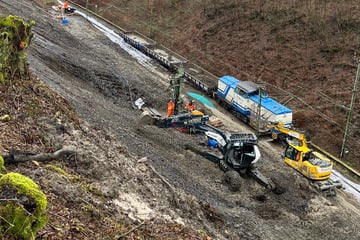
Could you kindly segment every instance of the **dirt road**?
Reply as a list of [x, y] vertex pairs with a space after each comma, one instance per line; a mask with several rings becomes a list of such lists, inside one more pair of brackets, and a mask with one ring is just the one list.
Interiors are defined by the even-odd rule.
[[[216, 239], [360, 239], [360, 209], [358, 203], [341, 191], [336, 198], [325, 198], [314, 192], [304, 178], [284, 165], [280, 159], [280, 151], [268, 142], [259, 142], [263, 157], [258, 168], [287, 191], [280, 195], [269, 192], [252, 179], [243, 179], [240, 192], [232, 192], [223, 181], [223, 172], [214, 164], [184, 149], [184, 143], [199, 144], [199, 138], [181, 133], [172, 129], [159, 129], [153, 126], [135, 127], [140, 112], [133, 108], [132, 101], [142, 94], [146, 97], [146, 102], [156, 108], [165, 110], [170, 93], [166, 85], [169, 75], [166, 70], [149, 59], [145, 59], [146, 65], [140, 62], [117, 44], [111, 41], [83, 18], [77, 15], [69, 16], [69, 23], [65, 25], [55, 18], [56, 14], [49, 9], [43, 11], [33, 5], [33, 1], [0, 0], [0, 11], [1, 15], [14, 14], [36, 21], [35, 34], [29, 53], [29, 60], [32, 71], [43, 81], [71, 102], [78, 114], [86, 121], [98, 129], [103, 129], [112, 134], [111, 143], [106, 141], [106, 136], [96, 136], [98, 147], [106, 149], [118, 143], [126, 146], [129, 156], [120, 160], [105, 154], [111, 154], [104, 150], [104, 154], [87, 158], [88, 165], [80, 166], [79, 172], [86, 174], [94, 179], [94, 185], [104, 192], [108, 192], [117, 207], [134, 219], [148, 219], [154, 216], [171, 221], [181, 222], [196, 229], [203, 229]], [[220, 111], [215, 111], [233, 131], [250, 131], [230, 117], [224, 117]], [[151, 168], [161, 175], [176, 189], [175, 194], [178, 204], [173, 202], [173, 192], [161, 180], [151, 173]], [[119, 162], [134, 161], [134, 159], [147, 161], [151, 166], [141, 164], [142, 161], [120, 164]], [[83, 146], [78, 142], [76, 146], [86, 152], [91, 151]], [[115, 170], [122, 171], [123, 176]]]

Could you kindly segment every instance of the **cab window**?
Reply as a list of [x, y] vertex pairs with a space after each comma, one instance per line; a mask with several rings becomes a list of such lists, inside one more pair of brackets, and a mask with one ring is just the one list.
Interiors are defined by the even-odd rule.
[[241, 89], [237, 87], [235, 90], [235, 92], [243, 97], [246, 97], [247, 95], [247, 93]]
[[291, 146], [288, 146], [285, 152], [285, 157], [289, 158], [289, 159], [298, 161], [300, 159], [300, 155], [301, 153]]
[[311, 152], [308, 152], [304, 154], [303, 157], [303, 161], [306, 161], [310, 159], [311, 157]]

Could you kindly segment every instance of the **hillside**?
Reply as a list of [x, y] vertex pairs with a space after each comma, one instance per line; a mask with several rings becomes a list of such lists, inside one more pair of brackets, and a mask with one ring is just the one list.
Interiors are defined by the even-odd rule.
[[[360, 42], [360, 17], [358, 1], [287, 1], [283, 0], [274, 2], [266, 1], [165, 1], [159, 0], [143, 1], [139, 0], [129, 1], [122, 0], [97, 2], [89, 0], [88, 5], [90, 9], [118, 24], [129, 31], [135, 30], [153, 38], [158, 42], [181, 54], [191, 61], [200, 65], [217, 76], [232, 75], [243, 80], [250, 80], [262, 83], [269, 95], [286, 104], [294, 111], [294, 127], [307, 131], [311, 134], [313, 142], [336, 156], [340, 154], [344, 137], [347, 115], [346, 109], [350, 106], [351, 97], [356, 73]], [[359, 170], [360, 144], [359, 119], [360, 108], [358, 95], [352, 119], [346, 147], [349, 152], [344, 158]], [[85, 5], [86, 0], [76, 0], [75, 2]]]
[[[186, 149], [186, 145], [201, 146], [205, 142], [200, 136], [190, 135], [171, 129], [160, 129], [154, 126], [140, 126], [136, 124], [141, 112], [133, 108], [133, 100], [142, 95], [146, 96], [146, 101], [161, 112], [165, 112], [167, 100], [171, 93], [168, 87], [169, 72], [152, 59], [138, 59], [132, 55], [128, 45], [116, 44], [82, 17], [76, 14], [68, 17], [69, 24], [62, 24], [51, 7], [54, 1], [44, 1], [0, 0], [0, 17], [12, 14], [35, 21], [34, 37], [28, 51], [31, 79], [13, 79], [5, 84], [1, 84], [0, 115], [8, 114], [12, 117], [10, 122], [0, 122], [1, 133], [0, 146], [1, 155], [7, 154], [13, 149], [36, 152], [52, 152], [62, 148], [77, 151], [76, 157], [57, 160], [45, 163], [35, 161], [6, 166], [8, 171], [22, 173], [35, 181], [47, 195], [49, 222], [39, 234], [38, 239], [256, 239], [343, 239], [359, 239], [360, 203], [345, 191], [340, 190], [335, 198], [327, 198], [317, 193], [305, 178], [285, 165], [280, 157], [283, 148], [265, 141], [258, 142], [262, 157], [258, 164], [259, 170], [275, 181], [278, 187], [283, 189], [282, 194], [271, 192], [248, 177], [241, 178], [241, 191], [233, 192], [226, 183], [223, 172], [212, 162]], [[223, 120], [225, 130], [237, 132], [249, 131], [249, 128], [220, 110], [206, 109]], [[174, 8], [181, 1], [173, 1]], [[192, 90], [191, 86], [185, 86], [185, 90]], [[123, 4], [133, 1], [117, 1]]]

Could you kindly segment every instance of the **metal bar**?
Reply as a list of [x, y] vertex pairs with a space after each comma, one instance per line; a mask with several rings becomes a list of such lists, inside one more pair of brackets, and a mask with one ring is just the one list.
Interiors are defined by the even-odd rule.
[[347, 140], [349, 133], [350, 126], [351, 124], [351, 120], [355, 102], [357, 90], [358, 83], [359, 77], [360, 67], [360, 63], [358, 63], [358, 66], [354, 84], [353, 88], [352, 97], [349, 109], [347, 118], [346, 127], [343, 140], [342, 146], [340, 154], [340, 157], [343, 157], [345, 150]]

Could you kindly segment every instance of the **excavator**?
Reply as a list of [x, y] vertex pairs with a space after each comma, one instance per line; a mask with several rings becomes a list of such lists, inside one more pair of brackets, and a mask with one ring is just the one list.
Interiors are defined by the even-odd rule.
[[256, 164], [261, 157], [261, 154], [257, 144], [258, 140], [255, 134], [251, 133], [228, 133], [209, 125], [204, 133], [208, 140], [208, 145], [213, 148], [216, 148], [220, 154], [206, 151], [202, 151], [190, 145], [186, 145], [186, 149], [190, 150], [194, 152], [219, 165], [219, 166], [225, 173], [225, 179], [230, 185], [230, 189], [234, 191], [238, 190], [240, 186], [240, 175], [253, 177], [256, 181], [268, 189], [280, 195], [282, 192], [277, 191], [275, 183], [269, 178], [263, 175], [256, 166]]
[[291, 128], [285, 127], [281, 122], [275, 125], [272, 125], [271, 129], [272, 133], [272, 139], [276, 141], [282, 141], [287, 143], [283, 156], [284, 162], [312, 181], [313, 185], [327, 196], [332, 196], [336, 195], [335, 188], [341, 188], [342, 184], [338, 181], [331, 180], [330, 178], [333, 168], [333, 164], [331, 160], [319, 152], [313, 151], [310, 147], [311, 142], [308, 134], [299, 131]]
[[240, 185], [240, 175], [247, 175], [254, 178], [262, 185], [275, 192], [276, 187], [274, 182], [270, 179], [266, 177], [260, 172], [256, 166], [256, 162], [261, 158], [261, 154], [257, 145], [258, 140], [255, 134], [251, 133], [228, 133], [209, 124], [209, 116], [205, 115], [201, 112], [195, 110], [190, 112], [182, 113], [167, 117], [162, 117], [158, 111], [152, 108], [144, 108], [139, 121], [140, 125], [155, 125], [161, 128], [175, 128], [187, 133], [195, 133], [205, 135], [208, 141], [208, 146], [219, 151], [215, 151], [201, 150], [199, 148], [189, 144], [185, 144], [185, 149], [193, 152], [217, 164], [225, 173], [225, 179], [229, 184], [231, 190], [235, 191], [239, 189]]
[[211, 128], [206, 124], [209, 120], [209, 116], [205, 115], [200, 111], [195, 110], [190, 112], [185, 112], [170, 116], [164, 118], [155, 108], [144, 107], [137, 125], [154, 125], [160, 128], [175, 128], [183, 132], [192, 133], [202, 132], [203, 133]]

